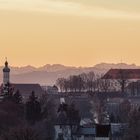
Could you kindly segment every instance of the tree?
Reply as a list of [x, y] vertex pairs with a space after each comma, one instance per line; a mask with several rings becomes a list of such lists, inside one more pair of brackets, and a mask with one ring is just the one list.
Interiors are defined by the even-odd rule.
[[40, 96], [39, 102], [41, 107], [41, 112], [40, 117], [41, 115], [40, 119], [41, 118], [38, 122], [37, 120], [36, 122], [32, 127], [38, 132], [39, 132], [40, 135], [41, 133], [42, 139], [40, 140], [53, 140], [55, 135], [54, 125], [54, 121], [56, 121], [56, 115], [57, 117], [56, 112], [57, 112], [56, 109], [57, 111], [56, 106], [56, 102], [55, 98], [53, 98], [46, 94], [43, 94], [41, 98]]
[[87, 91], [88, 86], [87, 88], [88, 77], [86, 73], [82, 73], [81, 75], [80, 73], [81, 80], [82, 78], [83, 86], [83, 91]]
[[79, 75], [72, 75], [67, 78], [59, 78], [56, 82], [59, 87], [61, 91], [62, 93], [62, 91], [67, 92], [75, 92], [73, 93], [79, 92], [83, 92], [87, 91], [92, 92], [99, 91], [97, 92], [103, 91], [101, 92], [106, 92], [114, 90], [114, 85], [113, 85], [114, 83], [109, 80], [101, 79], [101, 76], [97, 75], [92, 71], [88, 73], [83, 73]]
[[13, 101], [18, 104], [20, 104], [22, 101], [22, 97], [18, 89], [15, 94], [13, 96]]
[[[65, 121], [63, 117], [63, 120], [61, 121], [63, 121], [70, 126], [71, 132], [72, 132], [73, 126], [75, 126], [79, 125], [81, 119], [79, 113], [79, 111], [75, 108], [74, 104], [70, 104], [70, 105], [64, 103], [60, 105], [58, 109], [58, 113], [62, 114], [61, 113], [63, 114], [65, 112], [66, 116]], [[72, 133], [71, 134], [71, 140], [72, 138]]]
[[34, 124], [35, 124], [35, 122], [39, 121], [41, 117], [41, 107], [40, 102], [37, 101], [37, 97], [35, 95], [34, 91], [33, 91], [30, 96], [29, 99], [29, 100], [26, 104], [26, 118], [29, 123]]
[[94, 95], [92, 98], [92, 103], [91, 101], [92, 107], [92, 112], [95, 123], [103, 123], [105, 119], [106, 119], [108, 114], [107, 115], [106, 108], [106, 100], [102, 98], [103, 99], [99, 99], [97, 95], [99, 93], [95, 94]]
[[100, 91], [103, 92], [109, 92], [113, 90], [114, 88], [113, 82], [112, 82], [108, 79], [100, 79], [99, 82]]
[[91, 73], [90, 71], [87, 75], [87, 85], [88, 91], [93, 92], [95, 92], [96, 85], [95, 84], [95, 73], [91, 71]]
[[4, 95], [3, 101], [12, 101], [13, 99], [13, 89], [10, 83], [5, 84], [7, 85], [3, 85], [3, 91], [2, 91]]
[[128, 100], [124, 100], [120, 105], [119, 109], [120, 107], [120, 114], [121, 122], [126, 123], [128, 123], [129, 119], [129, 115], [131, 110], [131, 105], [129, 101]]
[[129, 125], [125, 135], [123, 139], [124, 140], [140, 140], [140, 111], [136, 110], [135, 110], [131, 112], [129, 119]]
[[121, 89], [121, 92], [124, 93], [125, 92], [125, 88], [128, 82], [127, 74], [122, 70], [120, 68], [119, 75], [119, 79], [117, 80], [120, 85]]
[[65, 91], [64, 90], [64, 86], [66, 79], [64, 78], [58, 78], [56, 82], [56, 84], [60, 89], [61, 92]]
[[43, 97], [40, 98], [41, 112], [42, 119], [45, 119], [49, 121], [54, 121], [56, 118], [56, 104], [54, 99], [45, 94], [41, 96]]
[[63, 88], [66, 93], [70, 90], [70, 83], [69, 79], [63, 79]]
[[6, 131], [7, 131], [11, 128], [16, 127], [23, 124], [24, 120], [24, 107], [21, 103], [20, 105], [15, 103], [12, 101], [3, 101], [5, 102], [0, 102], [0, 134], [2, 134]]
[[26, 127], [28, 128], [21, 127], [23, 128], [19, 128], [11, 129], [9, 133], [7, 133], [2, 136], [2, 140], [40, 140], [40, 136], [39, 135], [36, 131], [31, 128]]
[[70, 105], [64, 103], [60, 105], [58, 109], [58, 112], [65, 112], [67, 117], [67, 122], [72, 125], [75, 124], [79, 123], [80, 122], [80, 118], [79, 111], [76, 109], [74, 104], [70, 104]]

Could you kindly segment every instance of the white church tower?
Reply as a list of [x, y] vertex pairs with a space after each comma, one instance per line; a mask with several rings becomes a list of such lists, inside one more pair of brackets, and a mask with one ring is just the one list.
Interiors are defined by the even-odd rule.
[[6, 59], [5, 66], [3, 69], [3, 85], [6, 85], [10, 83], [10, 68], [8, 67], [8, 63]]

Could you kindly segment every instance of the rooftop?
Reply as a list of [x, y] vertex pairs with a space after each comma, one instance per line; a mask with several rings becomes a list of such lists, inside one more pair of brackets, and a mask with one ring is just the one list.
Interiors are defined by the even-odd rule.
[[27, 93], [27, 95], [31, 94], [32, 91], [34, 91], [36, 95], [39, 95], [40, 93], [40, 95], [45, 93], [39, 84], [12, 84], [12, 86], [13, 86], [15, 93], [18, 89], [19, 91], [22, 95], [26, 95]]
[[123, 79], [121, 78], [126, 79], [140, 79], [140, 69], [111, 69], [101, 78], [104, 79]]

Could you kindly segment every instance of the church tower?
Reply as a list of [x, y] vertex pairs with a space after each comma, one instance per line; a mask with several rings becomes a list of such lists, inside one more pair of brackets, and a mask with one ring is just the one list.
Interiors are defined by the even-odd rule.
[[5, 66], [3, 69], [3, 85], [6, 85], [10, 83], [10, 68], [8, 67], [8, 63], [6, 59]]

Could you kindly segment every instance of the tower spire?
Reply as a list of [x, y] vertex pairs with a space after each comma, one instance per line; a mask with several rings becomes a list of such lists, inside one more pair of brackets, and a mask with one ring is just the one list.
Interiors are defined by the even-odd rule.
[[5, 57], [5, 67], [8, 67], [8, 64], [7, 57]]
[[8, 64], [7, 57], [4, 59], [6, 59], [5, 63], [5, 67], [3, 69], [3, 84], [5, 85], [10, 82], [10, 67], [9, 69]]

